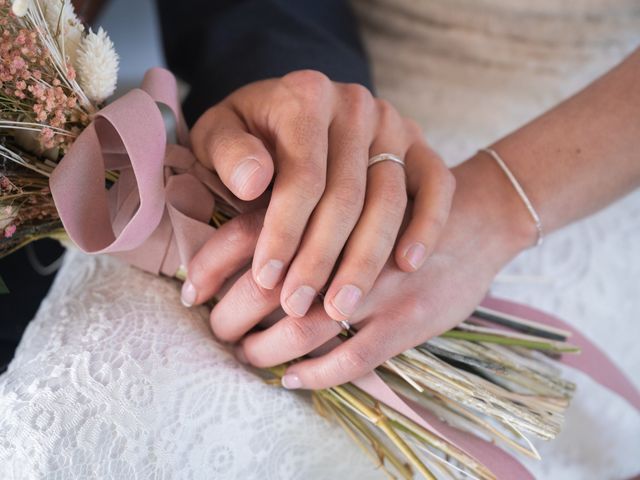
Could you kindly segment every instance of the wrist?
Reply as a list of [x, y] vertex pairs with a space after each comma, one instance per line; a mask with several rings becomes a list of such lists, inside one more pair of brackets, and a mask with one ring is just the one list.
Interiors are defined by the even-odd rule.
[[514, 187], [504, 173], [489, 155], [477, 154], [453, 169], [457, 187], [454, 202], [458, 211], [466, 212], [465, 221], [470, 223], [477, 236], [485, 239], [483, 253], [493, 259], [498, 269], [522, 251], [534, 245], [537, 237], [536, 226]]

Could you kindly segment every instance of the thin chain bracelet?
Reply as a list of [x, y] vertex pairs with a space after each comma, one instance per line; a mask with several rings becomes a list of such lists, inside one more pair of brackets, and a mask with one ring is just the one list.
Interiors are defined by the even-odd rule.
[[520, 197], [534, 222], [537, 233], [537, 237], [535, 246], [542, 244], [544, 236], [543, 226], [540, 217], [536, 211], [527, 195], [521, 185], [507, 166], [506, 164], [496, 151], [491, 148], [483, 148], [478, 151], [487, 154], [493, 158], [507, 177]]

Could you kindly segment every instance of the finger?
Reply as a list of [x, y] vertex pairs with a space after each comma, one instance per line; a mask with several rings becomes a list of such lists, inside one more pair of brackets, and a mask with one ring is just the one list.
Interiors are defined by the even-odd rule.
[[213, 331], [218, 339], [228, 342], [236, 342], [245, 334], [265, 317], [279, 306], [279, 290], [265, 289], [258, 285], [253, 278], [251, 271], [246, 271], [236, 282], [213, 309], [210, 315], [210, 323]]
[[328, 316], [320, 303], [312, 306], [307, 315], [301, 318], [289, 316], [280, 320], [271, 327], [267, 329], [247, 336], [238, 347], [239, 351], [238, 355], [252, 365], [263, 368], [281, 364], [305, 355], [319, 347], [340, 333], [341, 329], [340, 325]]
[[[345, 320], [353, 315], [373, 285], [392, 252], [403, 218], [407, 202], [407, 195], [405, 181], [405, 172], [402, 165], [389, 161], [383, 161], [370, 167], [367, 174], [367, 190], [364, 210], [347, 244], [338, 269], [326, 293], [324, 303], [327, 313], [335, 320]], [[377, 136], [370, 150], [371, 156], [381, 153], [391, 153], [403, 158], [406, 149], [401, 118], [384, 101], [380, 106], [384, 112], [381, 117]]]
[[309, 222], [299, 249], [289, 269], [283, 285], [281, 296], [282, 307], [290, 316], [303, 317], [319, 291], [327, 283], [335, 264], [361, 213], [364, 203], [366, 184], [366, 165], [375, 126], [375, 104], [372, 96], [366, 88], [356, 84], [341, 85], [342, 107], [332, 123], [329, 132], [329, 160], [326, 189]]
[[262, 223], [265, 211], [256, 211], [235, 217], [220, 227], [203, 246], [191, 261], [188, 267], [188, 274], [182, 288], [181, 297], [182, 303], [187, 307], [204, 302], [212, 297], [220, 288], [227, 279], [248, 263], [252, 256]]
[[395, 327], [398, 322], [391, 322], [387, 319], [373, 319], [361, 328], [354, 336], [324, 355], [294, 364], [288, 368], [282, 379], [282, 385], [290, 389], [300, 388], [309, 389], [322, 389], [345, 383], [365, 375], [393, 356], [411, 347], [411, 339], [406, 339], [401, 336]]
[[421, 139], [410, 147], [406, 159], [409, 196], [414, 198], [409, 223], [398, 241], [395, 251], [396, 262], [400, 269], [409, 272], [419, 269], [429, 255], [433, 252], [448, 217], [455, 188], [455, 179], [440, 157]]
[[262, 141], [248, 132], [245, 123], [235, 111], [226, 103], [222, 103], [206, 111], [196, 123], [192, 131], [191, 137], [195, 155], [206, 166], [215, 170], [225, 185], [239, 198], [243, 200], [254, 200], [265, 191], [272, 179], [274, 168], [272, 158]]
[[273, 114], [274, 129], [276, 133], [275, 146], [278, 172], [274, 184], [270, 203], [266, 215], [263, 229], [258, 241], [252, 267], [255, 280], [263, 288], [272, 289], [281, 282], [284, 273], [299, 246], [305, 227], [325, 188], [326, 168], [328, 145], [328, 131], [333, 110], [332, 85], [328, 79], [315, 71], [313, 75], [299, 78], [294, 82], [284, 81], [282, 100]]

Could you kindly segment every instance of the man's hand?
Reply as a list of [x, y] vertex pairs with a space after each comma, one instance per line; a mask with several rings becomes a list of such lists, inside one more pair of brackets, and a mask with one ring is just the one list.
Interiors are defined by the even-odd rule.
[[[324, 309], [333, 320], [346, 320], [359, 308], [394, 248], [396, 263], [404, 271], [416, 271], [434, 248], [447, 217], [454, 188], [453, 178], [440, 159], [424, 142], [420, 129], [412, 122], [402, 118], [388, 102], [375, 98], [361, 85], [336, 83], [315, 71], [299, 71], [278, 79], [256, 82], [240, 89], [204, 114], [192, 130], [193, 148], [198, 159], [216, 172], [234, 194], [244, 200], [253, 200], [264, 194], [273, 182], [268, 207], [255, 249], [244, 249], [241, 256], [221, 258], [218, 252], [239, 248], [219, 235], [206, 245], [190, 264], [188, 278], [183, 290], [183, 302], [188, 305], [203, 302], [215, 294], [222, 282], [241, 263], [253, 258], [252, 270], [242, 277], [220, 303], [214, 316], [238, 327], [224, 336], [235, 341], [279, 302], [290, 317], [303, 317], [335, 271], [325, 295]], [[387, 161], [367, 168], [368, 158], [380, 153], [391, 153], [405, 159], [406, 173], [400, 165]], [[222, 230], [242, 237], [247, 222], [259, 228], [259, 221], [254, 218], [231, 223]], [[413, 214], [401, 238], [396, 242], [407, 204], [407, 191], [414, 202]]]

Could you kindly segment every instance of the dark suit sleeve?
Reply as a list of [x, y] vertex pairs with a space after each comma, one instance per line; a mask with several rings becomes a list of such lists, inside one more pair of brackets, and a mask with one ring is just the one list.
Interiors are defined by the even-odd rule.
[[359, 83], [371, 88], [371, 79], [368, 63], [358, 35], [356, 22], [347, 0], [158, 0], [165, 53], [169, 68], [190, 85], [191, 89], [184, 106], [187, 119], [191, 124], [205, 110], [238, 88], [256, 80], [282, 76], [295, 70], [310, 69], [321, 71], [335, 81]]

